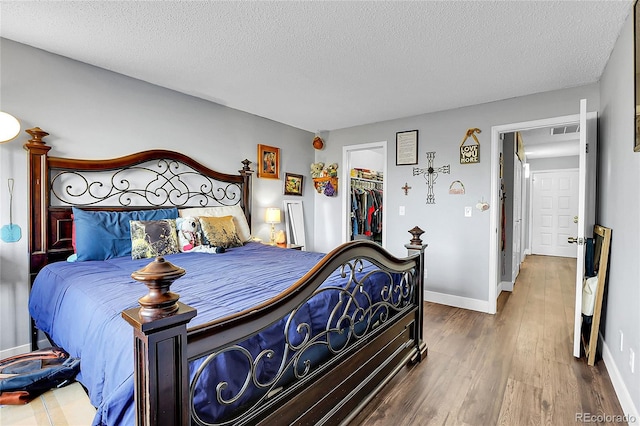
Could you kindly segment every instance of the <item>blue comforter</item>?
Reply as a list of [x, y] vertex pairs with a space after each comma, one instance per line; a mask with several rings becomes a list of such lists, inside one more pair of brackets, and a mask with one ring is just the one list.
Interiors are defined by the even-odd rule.
[[[132, 279], [129, 274], [149, 264], [149, 259], [114, 258], [106, 261], [62, 262], [49, 265], [40, 272], [34, 283], [29, 302], [29, 308], [38, 328], [45, 332], [72, 356], [81, 358], [81, 371], [77, 379], [87, 388], [92, 403], [97, 409], [94, 425], [134, 425], [133, 382], [133, 330], [120, 315], [123, 310], [138, 306], [137, 299], [147, 293], [146, 286]], [[296, 281], [322, 258], [323, 254], [282, 249], [257, 243], [249, 243], [242, 247], [234, 248], [222, 254], [186, 253], [164, 256], [169, 261], [187, 270], [186, 275], [174, 283], [171, 290], [179, 294], [181, 301], [197, 309], [197, 315], [187, 326], [194, 326], [244, 310], [277, 295]], [[320, 305], [326, 303], [314, 298], [306, 308], [307, 320], [323, 327], [327, 316], [318, 314]], [[340, 279], [337, 273], [324, 284], [336, 284]], [[258, 342], [268, 339], [269, 328], [258, 338], [253, 338]], [[198, 361], [189, 364], [192, 377]]]

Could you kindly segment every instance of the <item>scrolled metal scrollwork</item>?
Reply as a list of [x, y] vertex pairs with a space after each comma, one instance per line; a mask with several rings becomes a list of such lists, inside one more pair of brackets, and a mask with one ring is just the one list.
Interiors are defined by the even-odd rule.
[[51, 179], [52, 204], [86, 206], [115, 205], [125, 207], [141, 205], [162, 206], [196, 206], [200, 207], [211, 206], [224, 206], [240, 204], [242, 197], [242, 184], [217, 181], [175, 160], [162, 159], [155, 161], [108, 171], [84, 171], [58, 170], [53, 172]]
[[[236, 344], [211, 354], [200, 364], [190, 383], [191, 412], [193, 423], [207, 426], [232, 424], [240, 420], [245, 412], [263, 409], [279, 391], [313, 375], [329, 360], [346, 353], [353, 344], [374, 332], [380, 326], [405, 309], [410, 309], [416, 298], [417, 273], [414, 269], [404, 272], [394, 272], [374, 267], [360, 258], [342, 264], [337, 272], [344, 280], [341, 286], [330, 285], [321, 287], [303, 304], [292, 311], [286, 318], [275, 325], [281, 336], [280, 347], [263, 348], [256, 356], [240, 344]], [[220, 365], [227, 365], [224, 357], [233, 353], [245, 361], [246, 371], [234, 371], [233, 375], [241, 384], [234, 390], [230, 389], [227, 381], [221, 380], [215, 384], [215, 403], [232, 408], [230, 413], [226, 412], [222, 419], [207, 419], [194, 403], [194, 396], [204, 385], [198, 386], [203, 372], [213, 363], [220, 362]], [[311, 312], [314, 299], [321, 297], [323, 301], [332, 300], [332, 305], [328, 307], [329, 313], [323, 327], [314, 327], [305, 317], [305, 305]], [[370, 290], [374, 277], [377, 284], [375, 293]], [[273, 372], [266, 376], [269, 369], [267, 363], [274, 363], [278, 366], [270, 365]], [[318, 348], [326, 355], [318, 359]], [[224, 397], [223, 391], [233, 393]]]

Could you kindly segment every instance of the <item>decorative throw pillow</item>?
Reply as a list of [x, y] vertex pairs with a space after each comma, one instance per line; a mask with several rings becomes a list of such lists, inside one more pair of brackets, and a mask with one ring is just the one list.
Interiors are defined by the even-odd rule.
[[188, 216], [184, 217], [180, 217], [176, 219], [177, 234], [180, 251], [184, 252], [192, 250], [197, 247], [202, 245], [202, 235], [198, 218], [194, 216]]
[[201, 216], [199, 219], [205, 241], [205, 243], [211, 246], [222, 247], [226, 248], [242, 246], [242, 242], [238, 236], [234, 222], [233, 216], [211, 217]]
[[251, 233], [250, 228], [243, 210], [239, 205], [231, 205], [233, 206], [199, 207], [193, 207], [180, 209], [178, 214], [182, 217], [190, 216], [205, 217], [214, 217], [233, 216], [237, 234], [242, 243], [251, 240]]
[[148, 258], [170, 254], [179, 253], [176, 229], [176, 219], [161, 219], [163, 220], [141, 221], [130, 221], [131, 239], [131, 249], [132, 259], [137, 259]]

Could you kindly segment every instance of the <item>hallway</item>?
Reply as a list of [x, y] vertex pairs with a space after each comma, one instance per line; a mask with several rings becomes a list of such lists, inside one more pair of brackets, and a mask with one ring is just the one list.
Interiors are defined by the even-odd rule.
[[498, 312], [495, 316], [431, 303], [425, 303], [425, 340], [429, 349], [427, 359], [413, 369], [401, 371], [377, 396], [351, 424], [358, 425], [563, 425], [583, 423], [578, 419], [596, 415], [617, 416], [623, 414], [603, 361], [598, 361], [594, 367], [589, 367], [584, 359], [576, 360], [572, 355], [572, 340], [574, 307], [575, 259], [543, 256], [528, 256], [523, 264], [512, 294], [503, 292], [498, 299]]

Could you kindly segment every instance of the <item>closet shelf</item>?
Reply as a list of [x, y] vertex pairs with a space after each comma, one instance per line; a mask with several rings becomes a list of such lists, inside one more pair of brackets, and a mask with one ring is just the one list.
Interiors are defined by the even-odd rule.
[[366, 182], [379, 183], [383, 183], [383, 180], [373, 179], [362, 178], [356, 177], [350, 177], [351, 180], [362, 181]]

